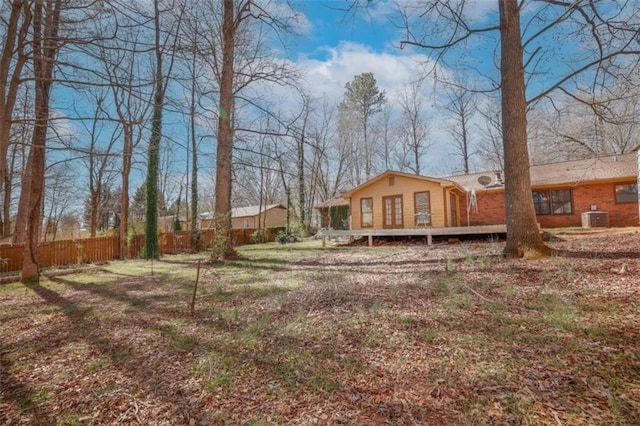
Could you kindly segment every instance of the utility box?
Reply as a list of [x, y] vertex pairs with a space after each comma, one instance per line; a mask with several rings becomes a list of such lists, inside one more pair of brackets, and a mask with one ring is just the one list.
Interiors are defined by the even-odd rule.
[[596, 211], [590, 211], [581, 213], [582, 228], [605, 227], [609, 227], [609, 217], [608, 212]]

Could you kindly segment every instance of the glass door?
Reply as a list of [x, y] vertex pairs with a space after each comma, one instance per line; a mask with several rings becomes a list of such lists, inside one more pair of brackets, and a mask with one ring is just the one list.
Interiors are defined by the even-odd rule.
[[403, 228], [403, 210], [402, 195], [396, 195], [392, 196], [387, 196], [382, 198], [383, 204], [383, 228], [391, 229], [398, 228]]

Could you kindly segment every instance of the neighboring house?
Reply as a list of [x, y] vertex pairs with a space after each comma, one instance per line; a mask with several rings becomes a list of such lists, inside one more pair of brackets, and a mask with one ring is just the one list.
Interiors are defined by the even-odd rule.
[[351, 214], [351, 230], [372, 229], [396, 229], [432, 226], [433, 227], [453, 227], [461, 225], [461, 218], [460, 214], [461, 202], [465, 197], [465, 190], [455, 182], [451, 181], [391, 171], [387, 171], [342, 195], [344, 199], [349, 200], [349, 206]]
[[[252, 206], [232, 208], [232, 229], [251, 229], [285, 227], [287, 220], [287, 208], [280, 204], [273, 204], [265, 206]], [[199, 213], [200, 223], [200, 229], [208, 229], [214, 227], [214, 212]]]
[[[173, 232], [175, 224], [175, 216], [172, 215], [168, 216], [158, 216], [158, 228], [160, 232]], [[188, 222], [186, 217], [180, 217], [179, 221], [180, 221], [181, 230], [188, 230]]]
[[[453, 176], [441, 179], [426, 177], [391, 171], [387, 171], [335, 199], [328, 200], [316, 207], [323, 219], [322, 227], [330, 227], [325, 220], [329, 215], [331, 206], [349, 207], [350, 230], [420, 228], [426, 226], [435, 228], [465, 226], [501, 225], [506, 224], [504, 178], [501, 172], [490, 172]], [[530, 170], [532, 194], [538, 222], [542, 228], [571, 227], [584, 225], [591, 226], [636, 226], [640, 223], [638, 204], [638, 156], [634, 153], [620, 155], [532, 166]]]
[[[532, 194], [538, 223], [544, 228], [583, 226], [583, 216], [596, 218], [602, 222], [591, 225], [619, 227], [639, 225], [638, 206], [638, 158], [635, 152], [621, 155], [531, 166], [530, 171]], [[477, 173], [466, 175], [454, 176], [446, 178], [465, 188], [467, 195], [463, 203], [466, 217], [464, 222], [470, 225], [489, 225], [505, 223], [505, 206], [504, 183], [499, 175], [492, 173]]]

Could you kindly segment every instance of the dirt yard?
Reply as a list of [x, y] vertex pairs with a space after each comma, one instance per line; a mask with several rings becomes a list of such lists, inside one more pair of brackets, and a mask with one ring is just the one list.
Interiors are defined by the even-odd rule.
[[270, 424], [519, 425], [640, 425], [640, 227], [615, 231], [560, 230], [549, 243], [558, 253], [541, 261], [504, 260], [500, 255], [504, 243], [492, 241], [428, 246], [322, 247], [318, 240], [286, 245], [270, 244], [240, 248], [240, 260], [214, 266], [201, 264], [194, 315], [190, 306], [198, 269], [197, 256], [172, 256], [156, 262], [117, 262], [77, 274], [52, 276], [38, 285], [7, 284], [0, 286], [0, 424], [78, 425], [83, 424], [203, 425], [216, 424], [266, 425]]

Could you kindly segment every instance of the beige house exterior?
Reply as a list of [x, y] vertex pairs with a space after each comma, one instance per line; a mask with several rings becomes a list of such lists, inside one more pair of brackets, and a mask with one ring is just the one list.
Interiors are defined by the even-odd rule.
[[[165, 232], [165, 233], [174, 231], [175, 216], [158, 216], [158, 228], [160, 232]], [[180, 220], [181, 229], [184, 230], [190, 229], [188, 227], [188, 221], [186, 217], [180, 217], [179, 222]]]
[[352, 230], [379, 229], [398, 229], [428, 227], [455, 227], [462, 225], [461, 214], [461, 204], [466, 194], [463, 188], [455, 182], [433, 178], [392, 171], [387, 171], [342, 195], [343, 199], [349, 200]]
[[[286, 226], [287, 209], [279, 203], [265, 206], [252, 206], [232, 208], [232, 229], [264, 229], [282, 227]], [[199, 214], [200, 220], [200, 229], [210, 229], [214, 227], [213, 212]]]

